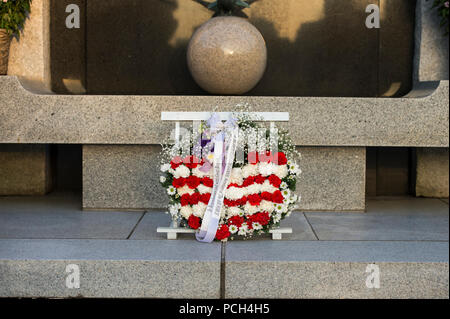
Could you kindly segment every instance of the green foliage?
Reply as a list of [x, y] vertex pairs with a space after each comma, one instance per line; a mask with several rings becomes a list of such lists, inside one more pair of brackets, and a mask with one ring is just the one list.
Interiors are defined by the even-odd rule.
[[437, 9], [438, 13], [441, 18], [441, 26], [445, 28], [446, 35], [450, 34], [449, 33], [449, 17], [450, 5], [448, 0], [434, 0], [433, 7]]
[[257, 0], [217, 0], [213, 2], [209, 2], [202, 0], [193, 0], [203, 5], [209, 9], [215, 12], [215, 16], [222, 16], [241, 15], [240, 10], [250, 7], [250, 3], [251, 3]]
[[30, 7], [32, 0], [5, 0], [0, 0], [0, 29], [5, 29], [9, 35], [15, 35], [19, 36], [21, 30], [30, 11]]

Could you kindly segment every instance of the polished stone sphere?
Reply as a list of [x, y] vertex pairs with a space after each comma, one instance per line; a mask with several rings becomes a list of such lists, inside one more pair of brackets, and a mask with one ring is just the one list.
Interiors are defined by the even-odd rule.
[[262, 77], [266, 68], [267, 60], [267, 51], [264, 39], [259, 31], [245, 19], [237, 17], [227, 16], [213, 18], [201, 26], [194, 34], [189, 43], [187, 57], [188, 67], [196, 83], [209, 93], [223, 95], [241, 95], [255, 87]]

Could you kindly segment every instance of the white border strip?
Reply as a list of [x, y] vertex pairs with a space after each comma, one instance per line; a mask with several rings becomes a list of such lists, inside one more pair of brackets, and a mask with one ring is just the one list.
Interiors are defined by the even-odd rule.
[[[212, 112], [161, 112], [161, 121], [204, 121], [208, 120], [211, 116]], [[248, 114], [250, 118], [254, 117], [254, 120], [264, 121], [268, 121], [281, 122], [289, 121], [289, 112], [250, 112], [243, 114]], [[220, 119], [224, 121], [228, 119], [230, 114], [233, 114], [233, 112], [216, 112], [220, 115]]]

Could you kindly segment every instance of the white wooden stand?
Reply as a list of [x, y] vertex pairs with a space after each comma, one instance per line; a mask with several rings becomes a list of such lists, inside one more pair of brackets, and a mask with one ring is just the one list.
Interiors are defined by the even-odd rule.
[[[175, 142], [178, 143], [180, 134], [180, 121], [193, 121], [195, 122], [208, 120], [213, 113], [208, 112], [161, 112], [161, 121], [175, 121]], [[289, 121], [289, 113], [283, 112], [250, 112], [252, 113], [247, 113], [250, 117], [255, 119], [255, 121], [270, 122], [271, 132], [275, 122], [284, 122]], [[195, 234], [195, 230], [183, 227], [179, 227], [178, 221], [173, 221], [169, 227], [157, 227], [157, 233], [167, 233], [167, 240], [176, 240], [179, 233], [184, 233]], [[283, 234], [292, 234], [292, 228], [288, 227], [284, 227], [271, 230], [269, 231], [272, 235], [272, 240], [281, 240]], [[227, 120], [232, 112], [219, 112], [218, 114], [223, 121]]]

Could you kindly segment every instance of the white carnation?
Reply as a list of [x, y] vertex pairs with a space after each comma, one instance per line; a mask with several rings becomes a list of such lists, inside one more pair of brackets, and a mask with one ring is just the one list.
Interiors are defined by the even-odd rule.
[[211, 177], [213, 176], [213, 172], [212, 167], [206, 172], [204, 172], [201, 170], [200, 169], [200, 165], [192, 170], [192, 174], [200, 178], [207, 177]]
[[245, 191], [243, 188], [231, 187], [226, 190], [225, 195], [226, 198], [232, 200], [236, 200], [241, 199], [244, 195], [245, 197]]
[[262, 176], [266, 177], [269, 176], [273, 174], [275, 169], [275, 165], [272, 163], [259, 163], [259, 172]]
[[186, 178], [190, 176], [190, 172], [189, 168], [184, 165], [180, 165], [180, 166], [176, 168], [173, 175], [174, 175], [174, 178], [179, 178], [181, 177]]
[[190, 195], [194, 193], [196, 191], [192, 189], [191, 189], [186, 185], [182, 187], [177, 189], [178, 194], [181, 196], [185, 194], [190, 194]]
[[208, 206], [203, 203], [199, 202], [198, 204], [192, 206], [192, 209], [194, 216], [201, 218], [203, 218], [204, 215], [207, 207]]
[[183, 206], [182, 208], [181, 206], [180, 212], [181, 216], [186, 219], [190, 219], [188, 218], [193, 214], [193, 210], [192, 210], [191, 206]]
[[258, 212], [259, 212], [259, 206], [254, 206], [247, 202], [244, 206], [244, 210], [247, 215], [252, 215]]
[[285, 165], [276, 165], [273, 173], [278, 177], [281, 179], [285, 178], [288, 174], [288, 167]]
[[239, 216], [242, 211], [243, 210], [237, 207], [229, 207], [227, 210], [228, 217]]
[[270, 182], [269, 180], [265, 180], [263, 184], [260, 185], [261, 191], [261, 192], [265, 192], [274, 193], [279, 188], [274, 187]]
[[203, 194], [208, 193], [212, 193], [212, 188], [206, 186], [202, 184], [200, 184], [197, 188], [200, 193]]
[[245, 188], [245, 196], [253, 194], [259, 194], [261, 192], [262, 188], [260, 184], [255, 183], [250, 185]]
[[242, 168], [242, 172], [243, 178], [246, 178], [250, 176], [255, 176], [259, 174], [258, 169], [258, 165], [247, 164]]
[[273, 212], [275, 208], [273, 203], [269, 201], [263, 200], [262, 200], [259, 206], [260, 207], [260, 211], [265, 212], [271, 213]]
[[243, 179], [242, 170], [241, 168], [233, 168], [231, 172], [230, 181], [230, 183], [234, 183], [240, 185], [243, 183]]

